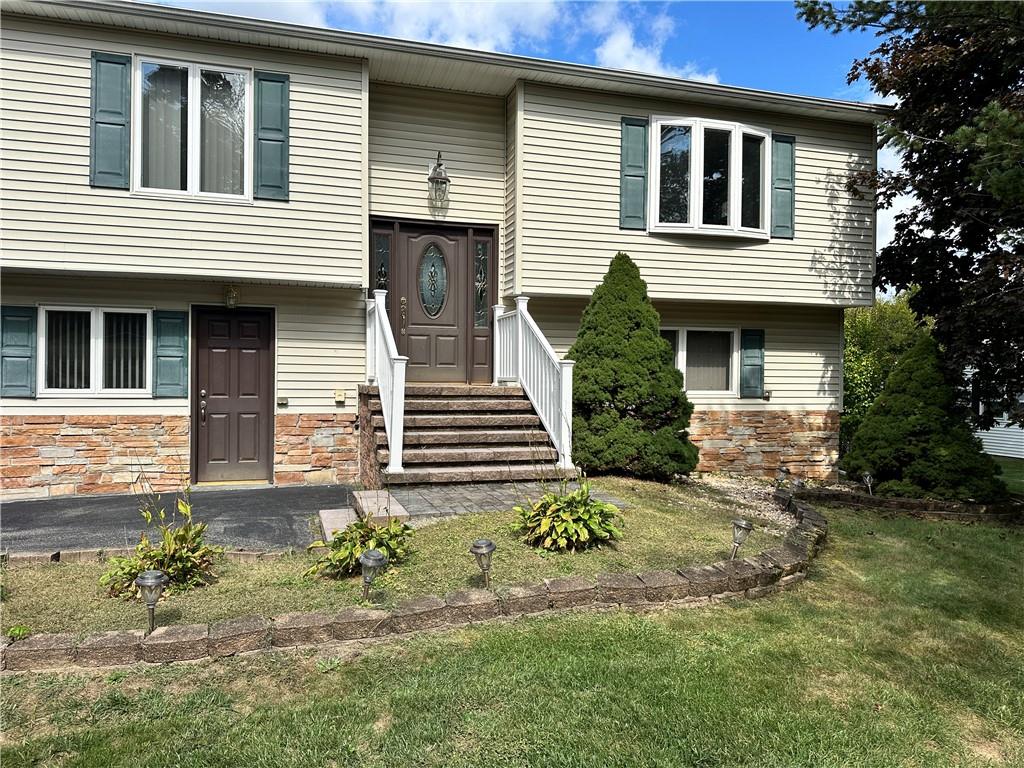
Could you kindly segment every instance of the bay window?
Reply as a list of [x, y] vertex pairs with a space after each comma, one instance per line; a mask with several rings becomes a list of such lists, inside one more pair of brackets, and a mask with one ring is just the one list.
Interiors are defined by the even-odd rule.
[[650, 215], [648, 229], [655, 232], [692, 232], [698, 234], [721, 234], [744, 237], [767, 238], [770, 200], [767, 163], [770, 132], [746, 125], [694, 118], [653, 117], [651, 123], [656, 141], [651, 142], [650, 166], [652, 173], [649, 197]]
[[140, 58], [136, 60], [135, 94], [135, 112], [140, 119], [135, 120], [133, 189], [141, 192], [199, 196], [230, 199], [248, 199], [252, 195], [249, 170], [252, 160], [251, 134], [252, 108], [251, 72], [216, 66], [162, 61]]

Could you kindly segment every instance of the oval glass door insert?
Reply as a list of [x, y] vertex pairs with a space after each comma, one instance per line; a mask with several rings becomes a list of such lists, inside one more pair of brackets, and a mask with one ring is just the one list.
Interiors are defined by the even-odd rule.
[[435, 244], [431, 243], [424, 249], [419, 268], [419, 288], [421, 303], [424, 313], [430, 318], [436, 318], [440, 313], [445, 303], [447, 288], [447, 267], [443, 253]]

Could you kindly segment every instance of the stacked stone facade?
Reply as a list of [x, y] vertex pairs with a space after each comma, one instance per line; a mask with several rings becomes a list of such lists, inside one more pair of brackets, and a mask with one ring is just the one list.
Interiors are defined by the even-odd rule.
[[358, 474], [358, 446], [355, 432], [356, 415], [352, 413], [282, 414], [275, 417], [275, 460], [274, 483], [279, 484], [317, 484], [354, 482]]
[[739, 410], [723, 411], [695, 409], [691, 419], [690, 438], [701, 449], [698, 470], [734, 472], [739, 474], [773, 476], [780, 466], [789, 468], [796, 476], [823, 480], [834, 479], [838, 453], [839, 411]]

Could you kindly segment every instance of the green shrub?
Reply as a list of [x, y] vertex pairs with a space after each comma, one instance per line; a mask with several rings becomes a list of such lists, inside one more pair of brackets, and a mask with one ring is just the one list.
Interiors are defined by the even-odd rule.
[[12, 641], [16, 641], [24, 639], [31, 635], [31, 631], [28, 626], [21, 624], [15, 624], [8, 628], [6, 635]]
[[930, 336], [920, 339], [900, 360], [887, 379], [884, 390], [868, 411], [854, 437], [850, 451], [840, 462], [840, 466], [858, 479], [868, 472], [873, 478], [876, 492], [881, 495], [931, 498], [964, 501], [991, 502], [1007, 497], [1006, 485], [996, 476], [1001, 472], [995, 461], [981, 451], [981, 444], [967, 424], [966, 415], [956, 409], [955, 396], [941, 369], [938, 346]]
[[582, 316], [579, 333], [567, 356], [575, 361], [573, 391], [573, 458], [586, 472], [620, 472], [637, 477], [667, 481], [693, 470], [699, 454], [686, 435], [693, 408], [683, 391], [683, 375], [675, 366], [673, 349], [660, 334], [660, 318], [649, 299], [638, 269], [625, 253], [616, 254], [604, 279], [596, 289]]
[[319, 541], [313, 543], [309, 548], [329, 547], [328, 551], [318, 558], [306, 572], [307, 576], [321, 574], [331, 578], [341, 578], [360, 570], [359, 557], [365, 550], [378, 549], [387, 556], [389, 565], [402, 560], [408, 553], [409, 540], [414, 532], [410, 526], [396, 519], [390, 519], [386, 525], [380, 525], [364, 520], [358, 520], [350, 524], [342, 531], [336, 533], [329, 542]]
[[514, 507], [525, 542], [532, 546], [547, 550], [564, 551], [576, 551], [594, 547], [621, 538], [622, 534], [618, 526], [620, 510], [614, 505], [592, 497], [589, 483], [585, 478], [580, 480], [576, 490], [569, 491], [567, 482], [563, 481], [558, 492], [546, 492], [538, 501]]
[[[207, 524], [193, 521], [192, 507], [187, 491], [176, 499], [176, 513], [169, 520], [161, 507], [155, 514], [159, 521], [152, 540], [148, 532], [143, 532], [133, 554], [126, 557], [113, 557], [108, 560], [108, 569], [100, 578], [100, 583], [111, 596], [134, 598], [140, 594], [133, 581], [144, 570], [161, 570], [168, 576], [167, 593], [181, 593], [210, 582], [216, 576], [213, 570], [214, 560], [224, 549], [204, 543]], [[153, 505], [147, 501], [140, 511], [147, 524], [152, 525], [154, 517]], [[182, 518], [179, 524], [177, 514]]]

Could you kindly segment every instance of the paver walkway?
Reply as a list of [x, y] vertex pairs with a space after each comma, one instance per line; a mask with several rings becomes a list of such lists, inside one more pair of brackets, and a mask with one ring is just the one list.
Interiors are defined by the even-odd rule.
[[[515, 505], [524, 504], [529, 500], [536, 500], [548, 490], [557, 490], [558, 483], [544, 485], [536, 482], [510, 483], [476, 483], [472, 484], [392, 486], [390, 490], [392, 496], [402, 504], [414, 521], [483, 512], [510, 511]], [[599, 491], [591, 491], [595, 497], [615, 504], [621, 508], [625, 506], [623, 502]]]

